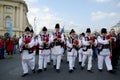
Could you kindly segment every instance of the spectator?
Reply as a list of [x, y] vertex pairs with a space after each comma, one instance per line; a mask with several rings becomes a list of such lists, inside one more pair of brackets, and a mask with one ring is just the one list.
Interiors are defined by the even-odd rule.
[[12, 58], [13, 56], [13, 41], [9, 36], [6, 40], [6, 49], [8, 53], [8, 58]]
[[2, 36], [0, 36], [0, 59], [4, 59], [4, 41]]
[[17, 47], [18, 43], [18, 39], [17, 39], [16, 35], [14, 35], [12, 41], [13, 39], [13, 46], [14, 50], [13, 48], [13, 53], [16, 54]]

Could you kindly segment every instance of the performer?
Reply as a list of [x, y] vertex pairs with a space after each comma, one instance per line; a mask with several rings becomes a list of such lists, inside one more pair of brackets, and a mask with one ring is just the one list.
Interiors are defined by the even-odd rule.
[[94, 42], [93, 38], [90, 33], [91, 33], [90, 27], [89, 29], [88, 27], [86, 31], [86, 35], [82, 40], [82, 53], [83, 55], [81, 67], [82, 71], [84, 68], [86, 59], [88, 58], [88, 64], [87, 71], [93, 73], [92, 68], [92, 55], [93, 53], [92, 46]]
[[39, 65], [38, 70], [38, 74], [40, 71], [41, 73], [44, 67], [45, 72], [47, 69], [48, 57], [50, 54], [50, 37], [48, 33], [47, 32], [47, 28], [45, 27], [43, 27], [42, 32], [39, 36], [38, 38], [39, 48], [39, 63], [38, 63]]
[[35, 68], [34, 61], [34, 57], [32, 53], [33, 53], [32, 49], [31, 49], [34, 45], [34, 39], [31, 39], [30, 31], [29, 27], [26, 27], [25, 32], [21, 37], [19, 40], [19, 48], [21, 55], [22, 61], [23, 73], [22, 77], [24, 77], [28, 75], [28, 65], [29, 65], [33, 72], [34, 74], [35, 72]]
[[116, 45], [116, 40], [117, 36], [114, 29], [111, 29], [110, 34], [107, 35], [107, 37], [111, 39], [111, 48], [110, 46], [111, 50], [112, 56], [111, 60], [113, 69], [116, 69], [117, 67], [118, 61], [118, 57], [117, 59], [118, 55]]
[[37, 38], [34, 34], [34, 32], [32, 28], [30, 32], [31, 40], [34, 40], [34, 46], [31, 48], [33, 52], [32, 55], [33, 53], [33, 61], [35, 67], [35, 60], [36, 52], [36, 48], [38, 44], [37, 43]]
[[55, 26], [55, 30], [57, 31], [53, 32], [53, 33], [51, 37], [52, 42], [53, 46], [52, 53], [53, 63], [54, 67], [59, 74], [60, 70], [61, 58], [63, 54], [62, 51], [62, 45], [64, 44], [62, 44], [64, 40], [64, 37], [62, 33], [60, 33], [60, 28], [59, 24], [56, 24]]
[[78, 56], [79, 54], [78, 59], [79, 65], [81, 65], [82, 61], [82, 40], [85, 36], [84, 32], [83, 34], [82, 32], [79, 39], [79, 42], [80, 46], [79, 44], [80, 48], [78, 52]]
[[101, 32], [101, 36], [98, 36], [97, 40], [98, 42], [98, 69], [99, 71], [103, 71], [103, 61], [104, 59], [107, 67], [108, 72], [112, 73], [113, 71], [112, 64], [111, 66], [110, 52], [110, 44], [109, 43], [111, 39], [107, 39], [107, 35], [105, 34], [107, 34], [107, 30], [104, 28], [102, 28]]
[[67, 55], [68, 53], [67, 57], [68, 55], [69, 65], [69, 73], [72, 73], [73, 71], [74, 68], [75, 70], [75, 60], [77, 56], [77, 52], [79, 49], [79, 41], [75, 34], [75, 31], [72, 29], [70, 33], [70, 36], [67, 42], [67, 48], [68, 52]]

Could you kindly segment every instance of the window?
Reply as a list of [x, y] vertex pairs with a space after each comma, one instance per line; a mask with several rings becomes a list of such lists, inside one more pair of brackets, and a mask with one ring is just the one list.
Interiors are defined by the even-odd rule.
[[6, 13], [11, 13], [12, 11], [11, 12], [11, 7], [6, 7]]
[[5, 27], [8, 28], [9, 28], [11, 21], [11, 17], [9, 16], [8, 15], [5, 19]]

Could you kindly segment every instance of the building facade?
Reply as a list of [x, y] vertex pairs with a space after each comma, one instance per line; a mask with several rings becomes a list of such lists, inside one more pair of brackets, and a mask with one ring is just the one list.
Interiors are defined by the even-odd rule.
[[111, 28], [114, 28], [117, 33], [120, 33], [120, 20], [116, 25]]
[[8, 29], [12, 29], [12, 36], [15, 35], [18, 37], [22, 34], [26, 26], [29, 26], [29, 23], [27, 17], [28, 8], [27, 5], [24, 0], [0, 0], [0, 35], [5, 35], [3, 34], [8, 33], [11, 31]]

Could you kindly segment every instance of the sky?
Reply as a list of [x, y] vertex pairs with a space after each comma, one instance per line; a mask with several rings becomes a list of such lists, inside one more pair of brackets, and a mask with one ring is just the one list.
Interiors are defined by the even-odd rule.
[[92, 33], [93, 32], [96, 31], [100, 31], [102, 27], [103, 28], [107, 28], [108, 30], [113, 26], [120, 21], [120, 0], [23, 0], [27, 3], [29, 12], [28, 12], [27, 16], [29, 21], [36, 33], [40, 33], [39, 32], [43, 26], [45, 26], [49, 29], [54, 29], [56, 23], [59, 23], [61, 28], [65, 27], [64, 28], [65, 30], [69, 30], [73, 29], [77, 32], [75, 33], [81, 33], [86, 31], [86, 28], [91, 28]]

